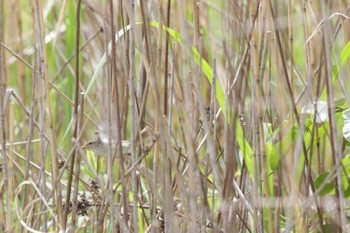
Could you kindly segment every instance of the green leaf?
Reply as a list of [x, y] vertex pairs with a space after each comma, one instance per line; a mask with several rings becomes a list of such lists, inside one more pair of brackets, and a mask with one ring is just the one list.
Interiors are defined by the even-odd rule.
[[[341, 53], [340, 54], [340, 61], [341, 59], [340, 67], [339, 67], [335, 64], [332, 69], [332, 86], [335, 83], [339, 75], [339, 71], [340, 69], [345, 63], [349, 57], [350, 55], [350, 40], [343, 49]], [[327, 95], [326, 91], [326, 87], [324, 87], [322, 91], [321, 98], [319, 98], [323, 100], [325, 99]]]
[[[337, 79], [339, 75], [339, 69], [337, 65], [334, 65], [332, 68], [332, 85], [334, 85], [337, 80]], [[327, 96], [327, 93], [326, 86], [325, 86], [322, 91], [322, 93], [320, 99], [321, 100], [325, 100]]]
[[349, 183], [350, 169], [350, 156], [348, 155], [346, 155], [342, 160], [342, 180], [344, 192], [344, 197], [348, 198], [350, 195], [350, 187]]
[[[193, 46], [191, 46], [192, 52], [192, 54], [197, 65], [201, 65], [201, 68], [203, 72], [211, 84], [212, 84], [213, 71], [211, 67], [205, 59], [199, 59], [201, 58], [199, 53], [197, 49]], [[217, 96], [216, 96], [223, 113], [225, 114], [226, 113], [225, 108], [226, 110], [225, 103], [225, 95], [217, 78], [216, 84], [217, 90], [216, 89]], [[182, 40], [180, 34], [176, 31], [172, 29], [165, 26], [163, 26], [163, 30], [167, 31], [177, 42], [181, 44]], [[150, 22], [150, 25], [155, 27], [159, 27], [159, 23], [155, 22]]]
[[346, 189], [345, 191], [344, 189], [344, 196], [345, 198], [349, 198], [350, 194], [350, 184]]
[[350, 40], [346, 45], [342, 51], [340, 55], [341, 62], [341, 66], [344, 65], [350, 55]]
[[326, 233], [333, 233], [334, 231], [334, 226], [331, 224], [324, 224], [323, 227], [323, 232]]
[[347, 174], [350, 174], [350, 155], [346, 155], [342, 160], [342, 164], [343, 168]]
[[[276, 170], [278, 168], [279, 160], [286, 154], [293, 144], [297, 138], [298, 136], [299, 131], [297, 123], [294, 123], [293, 127], [288, 131], [278, 143], [274, 144], [272, 149], [268, 151], [269, 150], [266, 151], [269, 159], [269, 163], [270, 167], [272, 170]], [[312, 125], [312, 119], [306, 119], [305, 123], [304, 142], [307, 150], [311, 145], [311, 135], [309, 129], [311, 129]], [[328, 121], [320, 126], [316, 125], [318, 131], [318, 135], [321, 139], [325, 134], [329, 126], [329, 125]], [[301, 155], [299, 163], [301, 167], [302, 166], [304, 161], [304, 155]], [[282, 126], [275, 130], [276, 131], [280, 130]], [[314, 142], [315, 144], [315, 139]], [[297, 168], [300, 169], [302, 168]]]
[[347, 105], [346, 100], [345, 98], [341, 98], [335, 101], [336, 108], [341, 108], [342, 109], [346, 108], [346, 103]]
[[204, 24], [202, 27], [204, 41], [207, 49], [208, 49], [208, 60], [211, 61], [213, 60], [212, 52], [210, 48], [210, 44], [209, 39], [207, 27]]
[[254, 178], [254, 163], [252, 149], [250, 146], [250, 145], [246, 139], [245, 139], [241, 125], [238, 119], [236, 122], [236, 138], [238, 143], [244, 159], [248, 170], [253, 180]]
[[[200, 64], [200, 55], [196, 48], [193, 46], [192, 45], [192, 50], [195, 62], [197, 63], [195, 64], [201, 65], [202, 70], [205, 75], [211, 84], [212, 84], [213, 76], [213, 71], [211, 67], [207, 62], [206, 60], [202, 58]], [[216, 96], [219, 104], [221, 108], [223, 113], [226, 114], [225, 97], [224, 93], [222, 89], [218, 79], [216, 79]]]
[[[182, 42], [180, 34], [176, 31], [163, 25], [163, 30], [167, 31], [175, 40], [181, 44]], [[159, 24], [160, 23], [152, 21], [154, 22], [150, 22], [149, 25], [154, 27], [159, 28]]]
[[[324, 172], [326, 173], [323, 173], [316, 178], [314, 182], [315, 189], [317, 189], [322, 185], [329, 174], [329, 172]], [[320, 192], [320, 195], [325, 195], [329, 193], [333, 190], [334, 190], [334, 183], [335, 182], [331, 181], [324, 186]]]
[[[104, 53], [98, 64], [92, 77], [86, 89], [85, 94], [86, 92], [85, 97], [86, 97], [91, 88], [99, 76], [102, 71], [102, 69], [107, 60], [107, 54], [105, 53]], [[117, 32], [115, 39], [116, 41], [124, 35], [124, 33], [131, 29], [131, 27], [132, 26], [128, 25], [127, 26]], [[108, 56], [111, 52], [112, 48], [112, 44], [113, 43], [109, 42], [108, 46]], [[140, 24], [141, 23], [136, 23], [136, 25]]]
[[270, 152], [269, 159], [270, 168], [273, 170], [275, 170], [277, 169], [280, 158], [281, 155], [285, 155], [295, 140], [298, 134], [298, 126], [296, 122], [291, 129], [286, 134], [282, 139], [281, 141], [275, 144]]

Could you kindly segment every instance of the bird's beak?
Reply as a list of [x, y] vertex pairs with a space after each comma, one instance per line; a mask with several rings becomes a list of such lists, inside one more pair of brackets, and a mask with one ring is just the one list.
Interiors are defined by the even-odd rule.
[[88, 143], [85, 143], [82, 147], [82, 149], [86, 149], [88, 147]]

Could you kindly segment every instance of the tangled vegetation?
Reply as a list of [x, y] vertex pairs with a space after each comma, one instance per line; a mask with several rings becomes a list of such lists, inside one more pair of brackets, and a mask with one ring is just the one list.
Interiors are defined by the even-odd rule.
[[346, 1], [216, 0], [173, 1], [53, 0], [0, 1], [0, 178], [0, 232], [271, 232], [349, 232], [350, 160], [350, 95], [350, 4]]

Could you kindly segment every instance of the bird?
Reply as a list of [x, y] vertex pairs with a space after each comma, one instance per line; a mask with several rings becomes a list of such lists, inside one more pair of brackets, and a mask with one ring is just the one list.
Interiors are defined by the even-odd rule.
[[[109, 147], [109, 142], [108, 137], [104, 137], [99, 131], [94, 132], [98, 136], [94, 139], [89, 141], [85, 144], [84, 144], [82, 148], [85, 149], [92, 151], [96, 155], [104, 157], [108, 157]], [[121, 143], [123, 154], [127, 154], [131, 152], [130, 151], [131, 144], [129, 141], [125, 140], [121, 140]], [[115, 140], [111, 140], [111, 147], [112, 151], [111, 151], [113, 155], [116, 155], [116, 144], [117, 144]]]

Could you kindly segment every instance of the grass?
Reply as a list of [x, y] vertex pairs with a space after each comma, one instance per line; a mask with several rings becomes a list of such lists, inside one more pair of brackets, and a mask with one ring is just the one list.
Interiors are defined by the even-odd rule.
[[[349, 94], [350, 48], [349, 3], [329, 1], [302, 2], [292, 1], [124, 1], [34, 1], [1, 1], [0, 6], [0, 141], [1, 145], [0, 170], [0, 232], [26, 231], [33, 232], [65, 231], [78, 232], [349, 232], [349, 164]], [[102, 158], [82, 146], [94, 137], [94, 131], [103, 132], [117, 148], [114, 157], [111, 150]], [[127, 153], [122, 153], [119, 140], [128, 140], [132, 145]]]

